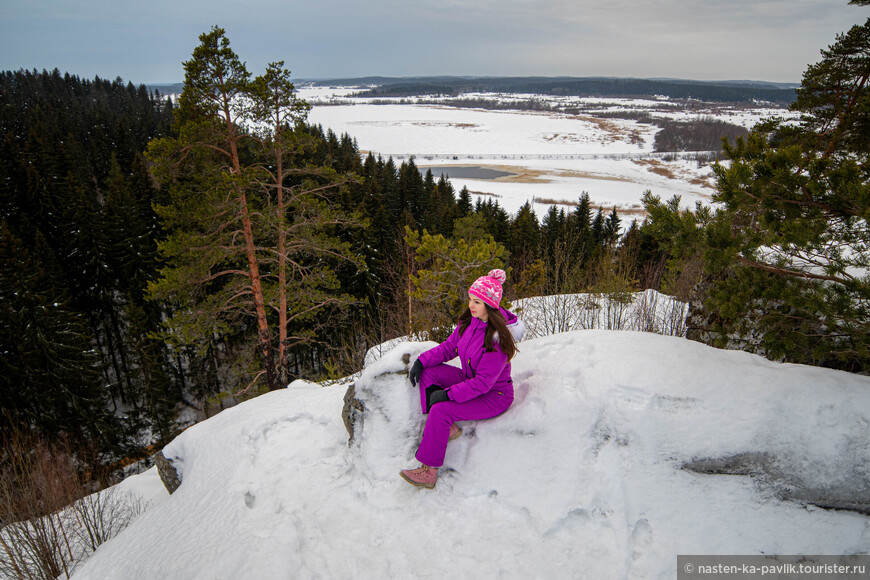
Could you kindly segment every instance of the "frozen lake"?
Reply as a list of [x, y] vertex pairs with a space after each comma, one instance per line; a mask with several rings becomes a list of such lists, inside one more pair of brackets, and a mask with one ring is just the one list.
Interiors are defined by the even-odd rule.
[[494, 180], [501, 178], [515, 176], [516, 174], [511, 172], [478, 166], [470, 166], [464, 165], [460, 166], [446, 165], [441, 166], [419, 166], [419, 171], [425, 175], [428, 170], [431, 170], [436, 179], [443, 175], [450, 179]]

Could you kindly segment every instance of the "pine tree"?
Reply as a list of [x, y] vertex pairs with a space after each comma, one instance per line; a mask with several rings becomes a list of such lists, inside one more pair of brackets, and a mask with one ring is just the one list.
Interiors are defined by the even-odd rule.
[[[703, 257], [707, 247], [707, 232], [713, 220], [713, 210], [708, 206], [698, 203], [694, 211], [681, 209], [681, 199], [678, 195], [665, 202], [647, 190], [643, 197], [643, 204], [648, 216], [641, 227], [641, 232], [654, 248], [652, 251], [656, 256], [655, 264], [664, 262], [666, 266], [660, 288], [664, 292], [686, 301], [697, 299], [696, 291], [704, 279]], [[721, 263], [708, 268], [722, 267]]]
[[[159, 212], [172, 233], [160, 249], [170, 262], [160, 282], [151, 287], [151, 296], [167, 298], [178, 286], [200, 286], [221, 278], [241, 276], [245, 282], [224, 284], [225, 299], [237, 295], [247, 296], [258, 327], [258, 344], [269, 389], [278, 388], [278, 383], [255, 240], [249, 200], [254, 184], [250, 169], [243, 171], [240, 149], [246, 105], [244, 97], [251, 75], [232, 49], [223, 29], [215, 27], [208, 33], [202, 34], [190, 60], [185, 62], [185, 81], [178, 112], [180, 138], [159, 140], [149, 145], [150, 156], [162, 180], [169, 181], [177, 174], [179, 160], [191, 160], [204, 173], [199, 184], [192, 182], [175, 191], [173, 205], [160, 207]], [[214, 239], [216, 233], [224, 233], [227, 239], [223, 243]], [[241, 245], [234, 242], [235, 232], [241, 235]], [[208, 310], [212, 312], [219, 307], [213, 303]]]
[[433, 340], [444, 339], [451, 330], [456, 317], [462, 310], [468, 299], [467, 290], [476, 279], [494, 268], [503, 268], [508, 255], [507, 250], [490, 236], [470, 242], [462, 238], [452, 240], [440, 235], [420, 234], [406, 227], [406, 241], [416, 252], [416, 274], [410, 275], [414, 288], [412, 295], [416, 300], [417, 310], [412, 321], [412, 330], [416, 332], [426, 332]]
[[[717, 166], [718, 191], [714, 198], [725, 206], [708, 232], [710, 263], [726, 275], [719, 277], [709, 296], [708, 307], [719, 316], [722, 333], [742, 335], [748, 346], [775, 357], [858, 370], [870, 364], [870, 276], [870, 178], [870, 20], [837, 37], [837, 42], [822, 53], [823, 59], [807, 69], [793, 109], [803, 114], [797, 127], [776, 120], [758, 125], [746, 139], [725, 147], [731, 164]], [[761, 335], [759, 343], [751, 337]]]
[[[269, 64], [264, 75], [250, 81], [250, 75], [230, 46], [223, 30], [216, 27], [200, 37], [200, 44], [185, 65], [185, 86], [179, 106], [180, 137], [153, 141], [148, 148], [156, 176], [170, 188], [171, 202], [157, 208], [169, 234], [159, 248], [167, 263], [161, 279], [149, 286], [151, 298], [175, 302], [178, 306], [169, 326], [181, 344], [200, 344], [203, 349], [211, 348], [212, 335], [234, 337], [243, 321], [256, 324], [257, 377], [263, 375], [269, 390], [286, 385], [289, 351], [294, 345], [313, 342], [325, 321], [316, 317], [320, 310], [348, 304], [351, 299], [341, 293], [335, 260], [362, 265], [333, 231], [353, 225], [328, 198], [346, 179], [329, 167], [311, 167], [305, 157], [311, 141], [299, 127], [309, 107], [295, 97], [293, 85], [282, 62]], [[332, 132], [327, 134], [326, 160], [359, 167], [354, 141], [344, 138], [341, 144]], [[254, 357], [238, 357], [241, 375], [248, 372]], [[353, 158], [338, 159], [341, 149], [346, 157], [353, 148]]]

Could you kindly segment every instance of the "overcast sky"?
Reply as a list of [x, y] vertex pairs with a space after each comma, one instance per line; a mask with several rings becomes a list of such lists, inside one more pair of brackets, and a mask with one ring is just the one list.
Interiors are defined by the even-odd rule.
[[807, 65], [819, 60], [820, 50], [835, 42], [835, 35], [870, 17], [870, 8], [851, 6], [843, 0], [403, 0], [4, 0], [0, 9], [0, 70], [55, 69], [85, 77], [121, 78], [139, 84], [183, 81], [182, 62], [188, 59], [201, 34], [217, 24], [225, 29], [234, 49], [253, 74], [259, 74], [268, 62], [282, 60], [297, 78], [440, 75], [669, 77], [704, 80], [747, 79], [798, 83]]

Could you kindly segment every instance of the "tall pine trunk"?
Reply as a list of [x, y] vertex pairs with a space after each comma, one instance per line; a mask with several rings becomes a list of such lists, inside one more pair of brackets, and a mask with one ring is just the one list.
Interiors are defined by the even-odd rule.
[[[257, 321], [259, 346], [262, 354], [267, 385], [270, 391], [279, 388], [275, 368], [271, 337], [266, 311], [258, 260], [256, 254], [253, 229], [246, 195], [243, 188], [237, 182], [235, 186], [242, 220], [246, 254], [253, 301]], [[228, 95], [223, 94], [223, 113], [226, 123], [233, 169], [232, 174], [241, 175], [241, 165], [237, 146], [238, 138], [230, 111], [230, 101]]]

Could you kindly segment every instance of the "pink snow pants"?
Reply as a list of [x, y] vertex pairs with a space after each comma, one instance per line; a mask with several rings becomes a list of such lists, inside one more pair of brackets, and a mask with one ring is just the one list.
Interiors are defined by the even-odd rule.
[[[433, 405], [428, 415], [422, 439], [416, 454], [417, 460], [430, 467], [442, 467], [449, 438], [450, 426], [457, 421], [489, 419], [504, 413], [510, 406], [514, 399], [512, 385], [505, 388], [496, 388], [473, 399], [462, 403], [447, 401]], [[434, 367], [424, 368], [418, 386], [420, 390], [422, 412], [426, 414], [426, 389], [434, 384], [446, 388], [467, 379], [461, 369], [443, 363]]]

